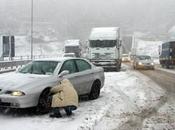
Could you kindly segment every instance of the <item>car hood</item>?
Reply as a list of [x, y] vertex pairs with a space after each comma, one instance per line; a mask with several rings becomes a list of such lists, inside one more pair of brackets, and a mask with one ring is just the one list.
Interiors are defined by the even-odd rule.
[[153, 60], [140, 60], [139, 62], [145, 63], [145, 64], [149, 63], [153, 63]]
[[47, 84], [45, 83], [48, 82], [54, 81], [54, 76], [46, 75], [41, 75], [29, 74], [25, 74], [14, 72], [12, 73], [4, 74], [0, 75], [0, 89], [2, 89], [2, 91], [9, 90], [22, 90], [24, 91], [30, 88], [30, 86], [35, 87], [43, 84]]

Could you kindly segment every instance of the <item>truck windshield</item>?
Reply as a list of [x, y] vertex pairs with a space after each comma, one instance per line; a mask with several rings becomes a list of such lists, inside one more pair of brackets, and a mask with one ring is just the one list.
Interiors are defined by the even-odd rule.
[[110, 47], [115, 47], [117, 42], [116, 40], [91, 40], [90, 43], [90, 47], [94, 48], [97, 47], [101, 48]]
[[79, 46], [66, 46], [65, 49], [65, 53], [69, 53], [79, 51]]
[[34, 61], [26, 65], [19, 70], [19, 73], [23, 73], [38, 74], [45, 75], [49, 75], [53, 74], [53, 73], [59, 62], [55, 61]]

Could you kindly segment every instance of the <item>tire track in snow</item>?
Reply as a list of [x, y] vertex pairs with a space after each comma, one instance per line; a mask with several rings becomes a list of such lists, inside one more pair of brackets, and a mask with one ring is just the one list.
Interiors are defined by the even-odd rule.
[[[99, 123], [95, 128], [95, 129], [99, 129], [99, 128], [102, 124], [104, 124], [108, 126], [105, 128], [100, 128], [100, 129], [104, 130], [117, 129], [125, 130], [123, 129], [130, 129], [132, 130], [141, 129], [142, 127], [143, 120], [148, 116], [149, 116], [157, 111], [159, 107], [163, 105], [166, 101], [166, 98], [162, 95], [160, 95], [165, 93], [158, 93], [154, 91], [156, 90], [148, 86], [148, 83], [145, 82], [145, 77], [142, 76], [144, 75], [138, 75], [134, 73], [131, 72], [133, 71], [128, 71], [125, 73], [130, 75], [123, 78], [120, 78], [118, 81], [122, 82], [117, 84], [116, 86], [112, 86], [111, 89], [120, 95], [121, 99], [122, 102], [116, 102], [116, 104], [119, 103], [124, 105], [125, 107], [122, 112], [115, 111], [115, 108], [116, 110], [118, 106], [116, 105], [112, 105], [113, 111], [115, 112], [110, 111], [106, 112], [110, 114], [106, 114], [102, 119], [102, 120], [100, 121], [104, 123]], [[129, 80], [130, 78], [135, 82], [137, 83], [135, 87], [138, 88], [139, 92], [142, 90], [140, 90], [139, 86], [140, 87], [143, 89], [142, 91], [146, 91], [147, 92], [151, 91], [158, 97], [156, 97], [152, 95], [147, 96], [153, 97], [153, 99], [150, 98], [149, 100], [147, 99], [145, 100], [140, 98], [139, 100], [144, 103], [146, 104], [144, 105], [137, 105], [138, 101], [133, 98], [132, 99], [130, 94], [124, 89], [122, 88], [121, 90], [122, 85], [121, 84], [126, 81], [124, 80]], [[107, 124], [111, 124], [112, 127], [110, 128], [111, 127]], [[144, 90], [145, 89], [149, 89], [148, 90]], [[153, 106], [153, 102], [155, 103]], [[137, 79], [142, 78], [139, 80]], [[148, 108], [145, 107], [149, 106]], [[125, 86], [124, 86], [124, 87], [128, 88]], [[138, 87], [137, 85], [138, 83]], [[128, 109], [127, 107], [128, 105]]]

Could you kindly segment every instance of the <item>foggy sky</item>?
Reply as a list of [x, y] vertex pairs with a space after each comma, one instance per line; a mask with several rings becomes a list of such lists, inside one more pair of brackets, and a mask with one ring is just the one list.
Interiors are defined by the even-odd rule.
[[[131, 34], [135, 31], [149, 32], [154, 35], [162, 35], [166, 34], [169, 28], [174, 25], [175, 21], [175, 0], [34, 0], [34, 20], [38, 22], [48, 22], [52, 24], [58, 33], [58, 37], [63, 39], [70, 38], [80, 38], [85, 39], [88, 35], [91, 28], [97, 26], [119, 26], [124, 34]], [[0, 10], [1, 22], [0, 28], [7, 27], [10, 29], [20, 28], [20, 25], [25, 21], [30, 21], [30, 10], [31, 6], [30, 4], [31, 0], [0, 0]]]

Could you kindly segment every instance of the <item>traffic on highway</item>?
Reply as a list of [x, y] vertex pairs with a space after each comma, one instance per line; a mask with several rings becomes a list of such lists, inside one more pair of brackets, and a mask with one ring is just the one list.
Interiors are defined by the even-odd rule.
[[171, 0], [162, 1], [158, 0], [110, 0], [112, 1], [102, 0], [89, 1], [76, 0], [72, 1], [66, 0], [29, 0], [25, 1], [21, 0], [1, 0], [0, 3], [0, 95], [0, 129], [5, 130], [19, 129], [26, 130], [128, 130], [175, 130], [175, 24], [175, 2]]

